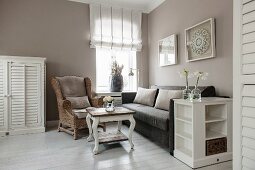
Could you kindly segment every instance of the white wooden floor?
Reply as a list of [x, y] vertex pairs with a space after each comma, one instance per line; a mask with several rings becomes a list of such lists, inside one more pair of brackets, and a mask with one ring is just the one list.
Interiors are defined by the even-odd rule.
[[[86, 135], [78, 140], [73, 140], [71, 136], [63, 132], [58, 133], [55, 128], [45, 133], [35, 134], [4, 137], [0, 138], [0, 170], [34, 170], [41, 169], [64, 170], [76, 170], [80, 169], [89, 170], [129, 170], [133, 169], [138, 170], [190, 170], [190, 168], [170, 155], [168, 152], [155, 144], [139, 134], [135, 132], [133, 135], [133, 141], [135, 146], [135, 150], [130, 150], [130, 146], [127, 141], [119, 143], [102, 145], [98, 146], [101, 153], [93, 156], [92, 151], [94, 144], [86, 141]], [[198, 170], [231, 170], [231, 162], [202, 168]], [[115, 130], [116, 124], [107, 125], [108, 130]], [[127, 132], [127, 128], [123, 126], [124, 132]]]

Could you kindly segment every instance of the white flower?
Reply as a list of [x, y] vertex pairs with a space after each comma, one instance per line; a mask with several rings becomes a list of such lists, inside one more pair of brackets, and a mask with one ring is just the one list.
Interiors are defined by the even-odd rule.
[[202, 80], [206, 80], [209, 74], [210, 73], [204, 72], [201, 77]]
[[113, 100], [114, 102], [114, 98], [110, 96], [105, 96], [103, 99], [104, 102], [109, 102], [110, 104]]
[[184, 69], [183, 70], [178, 72], [181, 78], [186, 78], [184, 77], [191, 78], [192, 77], [192, 73], [191, 75], [188, 70]]

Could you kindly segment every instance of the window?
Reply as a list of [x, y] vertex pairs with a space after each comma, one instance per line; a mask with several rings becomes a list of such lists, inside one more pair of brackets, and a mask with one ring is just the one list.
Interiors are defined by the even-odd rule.
[[[124, 66], [122, 73], [124, 86], [123, 90], [126, 91], [136, 91], [137, 89], [136, 58], [136, 52], [134, 51], [127, 51], [113, 50], [100, 48], [96, 48], [96, 88], [97, 92], [108, 92], [110, 91], [111, 71], [111, 66], [112, 62], [116, 60], [120, 65], [123, 64]], [[129, 76], [130, 68], [134, 69], [134, 76]]]

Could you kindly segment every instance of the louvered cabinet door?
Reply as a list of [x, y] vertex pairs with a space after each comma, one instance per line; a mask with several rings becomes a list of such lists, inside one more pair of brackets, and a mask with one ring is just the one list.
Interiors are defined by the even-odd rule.
[[40, 110], [41, 110], [40, 106], [41, 98], [41, 83], [40, 68], [40, 64], [26, 64], [25, 69], [25, 122], [26, 126], [36, 126], [41, 123]]
[[26, 65], [17, 63], [11, 62], [9, 64], [9, 92], [10, 96], [9, 103], [9, 124], [11, 129], [14, 129], [18, 127], [25, 127], [25, 66]]
[[240, 105], [241, 111], [241, 169], [246, 170], [255, 169], [255, 0], [242, 0], [241, 17], [241, 24], [242, 22], [241, 31], [241, 57], [240, 62], [241, 60], [241, 71], [240, 69], [241, 77], [240, 87], [241, 93], [241, 97], [240, 95], [241, 101]]
[[0, 131], [4, 132], [5, 131], [7, 130], [7, 121], [8, 119], [7, 120], [6, 109], [6, 102], [7, 98], [5, 86], [5, 69], [4, 62], [0, 61]]

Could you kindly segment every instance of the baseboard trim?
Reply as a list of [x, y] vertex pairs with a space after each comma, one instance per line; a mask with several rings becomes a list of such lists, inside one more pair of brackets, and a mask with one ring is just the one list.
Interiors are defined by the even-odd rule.
[[47, 120], [46, 125], [47, 129], [49, 127], [54, 127], [58, 126], [59, 120], [51, 120], [53, 121], [48, 121]]

